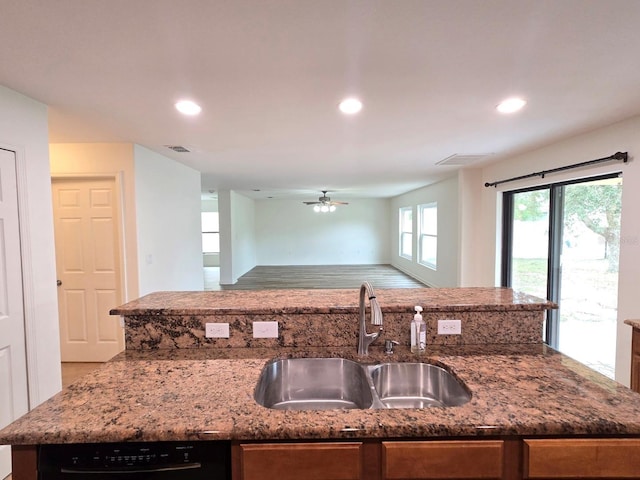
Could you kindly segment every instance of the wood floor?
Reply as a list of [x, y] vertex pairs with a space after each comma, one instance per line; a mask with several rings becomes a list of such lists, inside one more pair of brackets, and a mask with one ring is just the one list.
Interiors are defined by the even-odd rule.
[[61, 364], [62, 378], [63, 389], [81, 377], [90, 373], [102, 365], [102, 363], [96, 362], [64, 362]]
[[363, 281], [369, 281], [374, 288], [415, 288], [426, 287], [426, 285], [400, 271], [391, 265], [333, 265], [331, 266], [257, 266], [239, 278], [236, 284], [220, 286], [214, 272], [207, 272], [205, 267], [205, 290], [247, 290], [300, 288], [304, 289], [359, 288]]

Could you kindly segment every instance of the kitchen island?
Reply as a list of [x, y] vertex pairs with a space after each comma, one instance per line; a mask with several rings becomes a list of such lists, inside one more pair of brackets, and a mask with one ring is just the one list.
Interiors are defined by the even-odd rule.
[[[592, 478], [640, 474], [640, 395], [540, 343], [485, 343], [431, 344], [420, 357], [410, 352], [403, 337], [394, 355], [385, 354], [377, 341], [367, 357], [357, 357], [353, 330], [333, 332], [350, 345], [310, 346], [296, 334], [288, 338], [293, 345], [281, 345], [220, 348], [202, 340], [195, 317], [216, 320], [218, 315], [243, 315], [221, 301], [202, 312], [202, 307], [140, 308], [145, 298], [115, 310], [136, 324], [138, 316], [182, 318], [191, 334], [185, 334], [184, 323], [160, 329], [167, 337], [181, 331], [179, 344], [191, 348], [159, 348], [167, 344], [155, 325], [152, 331], [159, 341], [142, 348], [126, 350], [88, 377], [84, 377], [0, 432], [0, 442], [13, 445], [18, 478], [34, 478], [36, 445], [186, 440], [216, 442], [231, 446], [233, 479], [271, 478], [271, 471], [286, 479], [322, 467], [324, 476], [307, 478], [469, 478], [477, 475], [486, 478], [561, 478], [567, 471], [545, 471], [546, 460], [560, 452], [575, 457], [569, 473], [591, 471]], [[273, 358], [331, 356], [367, 362], [433, 362], [452, 372], [472, 393], [471, 401], [458, 407], [413, 409], [293, 411], [272, 410], [258, 405], [252, 395], [264, 363]], [[552, 304], [496, 288], [497, 297], [511, 296], [511, 302], [475, 303], [432, 303], [432, 315], [483, 311], [490, 316], [502, 311], [501, 322], [521, 310], [539, 315]], [[426, 306], [424, 292], [407, 292], [406, 305], [392, 305], [383, 299], [403, 294], [381, 290], [378, 294], [385, 316], [385, 325], [393, 331], [393, 313], [407, 320], [407, 308], [418, 302]], [[266, 313], [249, 312], [237, 326], [238, 336], [254, 318], [273, 314], [281, 307], [265, 307], [265, 293], [255, 291], [256, 306]], [[318, 308], [353, 317], [352, 306], [320, 301]], [[444, 473], [435, 474], [428, 468], [433, 458], [449, 462]], [[622, 452], [625, 471], [610, 470], [621, 462], [614, 460]], [[418, 473], [406, 471], [407, 457], [411, 465], [421, 466]], [[463, 333], [467, 326], [479, 320], [463, 316]], [[474, 451], [483, 458], [494, 459], [488, 464], [475, 461]], [[328, 467], [344, 456], [335, 475]], [[284, 330], [300, 320], [288, 318]], [[605, 464], [596, 451], [608, 453]], [[258, 339], [265, 342], [280, 342], [280, 339]], [[322, 328], [334, 329], [333, 321]], [[157, 301], [160, 294], [146, 300]]]

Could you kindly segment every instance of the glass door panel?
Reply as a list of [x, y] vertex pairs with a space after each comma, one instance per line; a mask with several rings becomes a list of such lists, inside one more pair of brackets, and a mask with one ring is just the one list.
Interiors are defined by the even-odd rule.
[[611, 178], [597, 181], [570, 184], [563, 187], [561, 248], [557, 349], [581, 362], [614, 379], [616, 341], [618, 272], [622, 178]]
[[617, 325], [617, 303], [622, 177], [610, 175], [596, 179], [554, 184], [535, 189], [505, 193], [503, 284], [517, 290], [554, 301], [560, 309], [547, 311], [543, 340], [552, 347], [614, 379]]
[[515, 193], [513, 197], [513, 219], [511, 269], [511, 285], [513, 289], [534, 295], [541, 298], [547, 298], [547, 292], [549, 237], [549, 189]]

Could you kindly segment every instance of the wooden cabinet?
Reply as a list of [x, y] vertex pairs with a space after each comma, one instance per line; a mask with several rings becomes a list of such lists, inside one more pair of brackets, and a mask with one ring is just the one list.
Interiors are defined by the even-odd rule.
[[239, 457], [233, 479], [238, 480], [363, 480], [369, 477], [363, 476], [362, 459], [363, 442], [333, 442], [331, 443], [291, 443], [239, 444]]
[[523, 479], [556, 479], [579, 478], [585, 479], [620, 478], [640, 478], [640, 439], [526, 439], [524, 443], [524, 464]]
[[429, 441], [407, 442], [382, 442], [382, 479], [387, 480], [410, 480], [417, 479], [421, 480], [442, 479], [502, 479], [504, 474], [504, 442], [500, 440], [490, 441]]
[[37, 448], [35, 445], [27, 446], [19, 446], [11, 446], [12, 460], [12, 467], [13, 471], [11, 476], [12, 480], [37, 480], [38, 476], [37, 465]]
[[[534, 439], [510, 437], [506, 438], [455, 440], [371, 440], [300, 442], [232, 443], [232, 479], [237, 480], [451, 480], [481, 479], [485, 480], [626, 479], [640, 479], [640, 438], [582, 438]], [[35, 446], [12, 447], [13, 480], [37, 480], [37, 450]]]
[[632, 338], [632, 344], [631, 377], [631, 389], [635, 391], [640, 393], [640, 330], [633, 327]]
[[300, 479], [311, 480], [428, 480], [457, 479], [514, 480], [520, 478], [521, 439], [508, 440], [456, 440], [392, 441], [368, 440], [360, 442], [274, 443], [243, 443], [232, 446], [233, 470], [233, 480], [296, 480]]

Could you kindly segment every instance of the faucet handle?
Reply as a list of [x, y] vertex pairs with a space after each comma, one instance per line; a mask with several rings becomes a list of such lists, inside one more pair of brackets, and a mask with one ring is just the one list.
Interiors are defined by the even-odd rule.
[[385, 353], [388, 354], [394, 354], [393, 349], [395, 345], [399, 345], [399, 342], [394, 340], [387, 339], [386, 341], [385, 339]]

